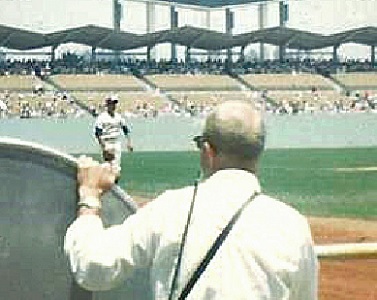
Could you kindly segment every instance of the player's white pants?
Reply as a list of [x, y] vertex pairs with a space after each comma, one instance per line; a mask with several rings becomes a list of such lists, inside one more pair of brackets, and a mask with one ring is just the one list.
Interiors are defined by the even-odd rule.
[[121, 142], [107, 142], [109, 141], [105, 142], [105, 146], [104, 150], [107, 151], [112, 152], [114, 155], [114, 159], [110, 162], [112, 166], [114, 169], [115, 170], [120, 173], [121, 169], [121, 156], [122, 146]]

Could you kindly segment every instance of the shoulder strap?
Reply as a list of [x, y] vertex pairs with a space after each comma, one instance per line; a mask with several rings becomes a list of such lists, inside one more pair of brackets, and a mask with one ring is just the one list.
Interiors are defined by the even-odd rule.
[[231, 219], [227, 225], [219, 235], [199, 265], [182, 291], [178, 299], [183, 300], [188, 296], [195, 284], [197, 282], [201, 275], [205, 270], [211, 260], [212, 259], [223, 242], [228, 235], [233, 226], [238, 219], [244, 209], [255, 197], [260, 194], [256, 192], [238, 209]]

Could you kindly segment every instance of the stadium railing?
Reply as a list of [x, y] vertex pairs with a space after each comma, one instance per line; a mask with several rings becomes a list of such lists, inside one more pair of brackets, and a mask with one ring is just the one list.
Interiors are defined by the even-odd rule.
[[317, 245], [315, 246], [315, 250], [319, 259], [322, 260], [329, 260], [329, 259], [333, 260], [354, 259], [367, 259], [371, 258], [373, 259], [377, 259], [377, 242], [375, 243], [347, 243], [339, 244]]

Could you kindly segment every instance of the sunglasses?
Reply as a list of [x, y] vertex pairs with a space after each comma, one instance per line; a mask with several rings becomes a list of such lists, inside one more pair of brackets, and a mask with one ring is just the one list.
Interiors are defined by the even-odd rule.
[[202, 149], [205, 142], [208, 142], [208, 138], [204, 136], [200, 135], [193, 137], [193, 142], [195, 142], [197, 148], [200, 150]]

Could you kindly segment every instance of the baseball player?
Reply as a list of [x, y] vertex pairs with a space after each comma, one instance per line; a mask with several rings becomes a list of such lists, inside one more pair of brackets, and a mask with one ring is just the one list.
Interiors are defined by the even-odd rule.
[[102, 112], [97, 118], [95, 124], [95, 136], [101, 148], [103, 160], [109, 162], [118, 174], [118, 178], [120, 177], [121, 165], [121, 155], [122, 147], [121, 136], [124, 135], [127, 140], [127, 148], [129, 152], [133, 151], [130, 135], [130, 131], [124, 118], [120, 114], [116, 112], [116, 104], [119, 102], [118, 97], [112, 95], [105, 98], [106, 111]]

